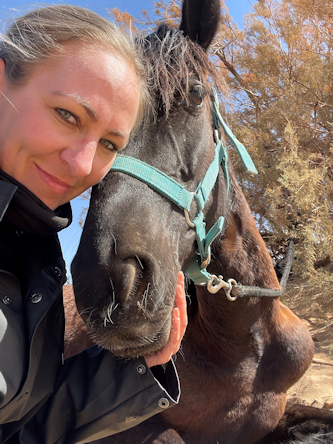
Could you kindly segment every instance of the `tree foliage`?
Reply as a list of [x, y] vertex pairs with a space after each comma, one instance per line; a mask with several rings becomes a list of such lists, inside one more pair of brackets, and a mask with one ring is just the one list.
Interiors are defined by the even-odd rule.
[[266, 0], [254, 4], [252, 13], [247, 15], [243, 32], [238, 31], [225, 12], [219, 37], [214, 47], [215, 52], [226, 68], [232, 99], [226, 108], [228, 118], [238, 136], [249, 147], [259, 172], [259, 177], [245, 180], [241, 179], [260, 229], [277, 260], [289, 237], [295, 238], [297, 262], [294, 268], [295, 273], [311, 279], [322, 275], [319, 265], [332, 254], [333, 212], [333, 67], [332, 63], [333, 49], [333, 6], [330, 2], [319, 0]]
[[[295, 240], [297, 261], [294, 270], [295, 274], [317, 282], [317, 278], [332, 281], [332, 276], [321, 266], [332, 261], [333, 229], [333, 4], [326, 0], [261, 0], [254, 4], [252, 12], [246, 16], [244, 27], [241, 31], [229, 15], [226, 6], [221, 3], [222, 15], [220, 31], [212, 48], [211, 56], [231, 90], [220, 100], [224, 115], [236, 135], [247, 147], [260, 173], [255, 177], [246, 177], [236, 156], [231, 152], [239, 180], [246, 194], [259, 228], [276, 262], [281, 259], [290, 238]], [[162, 20], [167, 20], [169, 24], [177, 24], [180, 16], [180, 4], [174, 1], [170, 3], [156, 2], [154, 10], [155, 20], [151, 20], [145, 10], [143, 20], [135, 22], [140, 26], [149, 26]], [[123, 21], [119, 11], [116, 19]]]

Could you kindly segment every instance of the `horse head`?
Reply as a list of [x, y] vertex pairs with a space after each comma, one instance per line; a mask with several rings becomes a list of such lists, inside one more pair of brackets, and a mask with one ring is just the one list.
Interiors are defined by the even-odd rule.
[[[114, 354], [127, 357], [149, 354], [163, 347], [169, 337], [177, 274], [180, 269], [185, 270], [195, 253], [195, 234], [186, 221], [183, 210], [142, 182], [123, 173], [111, 170], [101, 183], [93, 188], [90, 206], [83, 231], [79, 248], [72, 265], [74, 288], [78, 309], [89, 329], [94, 342], [111, 350]], [[139, 129], [123, 152], [127, 155], [154, 166], [191, 192], [196, 190], [214, 157], [214, 142], [212, 124], [211, 86], [209, 82], [214, 76], [214, 69], [207, 55], [207, 50], [218, 28], [220, 3], [215, 1], [184, 1], [180, 29], [173, 29], [163, 24], [156, 31], [140, 41], [140, 46], [147, 69], [154, 106], [154, 114]], [[225, 210], [224, 199], [209, 198], [204, 211], [208, 229]], [[221, 196], [226, 194], [226, 189], [221, 182], [217, 193]], [[189, 217], [194, 218], [196, 209], [194, 203], [189, 210]]]

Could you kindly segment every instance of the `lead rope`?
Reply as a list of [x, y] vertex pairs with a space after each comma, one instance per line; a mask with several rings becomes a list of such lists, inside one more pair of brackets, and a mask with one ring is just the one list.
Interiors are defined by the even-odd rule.
[[227, 283], [223, 280], [223, 276], [219, 275], [219, 276], [212, 275], [212, 279], [207, 284], [208, 291], [213, 294], [217, 293], [219, 290], [224, 289], [228, 300], [234, 301], [238, 298], [247, 297], [281, 297], [285, 291], [286, 286], [290, 272], [294, 253], [294, 243], [292, 239], [290, 239], [283, 275], [280, 281], [281, 290], [266, 289], [254, 286], [244, 286], [236, 282], [234, 279], [229, 279]]

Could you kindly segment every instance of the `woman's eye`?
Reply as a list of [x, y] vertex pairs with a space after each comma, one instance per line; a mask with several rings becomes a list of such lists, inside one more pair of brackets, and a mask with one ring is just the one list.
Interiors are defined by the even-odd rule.
[[108, 150], [113, 151], [117, 151], [117, 150], [114, 144], [110, 141], [106, 139], [101, 139], [100, 141]]
[[57, 111], [60, 115], [62, 119], [68, 122], [73, 123], [77, 123], [78, 120], [75, 115], [68, 111], [64, 109], [58, 108], [56, 108]]

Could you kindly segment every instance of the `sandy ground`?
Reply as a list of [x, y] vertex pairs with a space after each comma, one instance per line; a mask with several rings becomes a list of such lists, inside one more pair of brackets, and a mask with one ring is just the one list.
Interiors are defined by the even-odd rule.
[[300, 403], [306, 405], [333, 410], [333, 289], [328, 287], [325, 291], [317, 292], [313, 288], [312, 290], [296, 281], [291, 280], [288, 284], [286, 294], [281, 300], [298, 315], [307, 326], [312, 335], [315, 346], [315, 355], [311, 365], [305, 374], [288, 392], [288, 404]]

